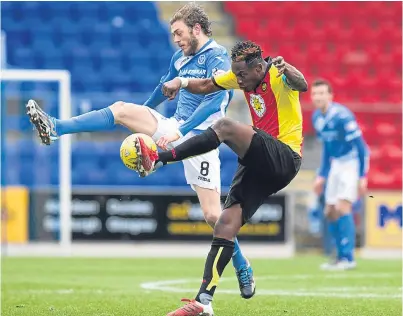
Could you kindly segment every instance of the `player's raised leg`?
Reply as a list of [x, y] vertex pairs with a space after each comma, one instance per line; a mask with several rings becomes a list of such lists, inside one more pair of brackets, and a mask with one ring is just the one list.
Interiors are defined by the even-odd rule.
[[[222, 142], [226, 143], [240, 158], [244, 157], [251, 143], [253, 135], [256, 133], [251, 126], [237, 122], [228, 118], [224, 118], [219, 120], [211, 127], [201, 134], [193, 137], [176, 147], [170, 151], [161, 152], [157, 161], [156, 162], [156, 169], [169, 162], [179, 161], [211, 151], [219, 147]], [[144, 154], [147, 155], [147, 148], [144, 148]]]
[[93, 111], [65, 120], [60, 120], [50, 116], [42, 110], [34, 100], [29, 100], [27, 106], [27, 113], [31, 121], [35, 126], [43, 143], [48, 145], [59, 137], [65, 134], [70, 134], [84, 132], [93, 132], [109, 130], [113, 128], [115, 124], [123, 125], [132, 131], [146, 134], [151, 136], [155, 133], [158, 124], [156, 118], [151, 113], [148, 107], [120, 101], [116, 102], [110, 106], [101, 110]]

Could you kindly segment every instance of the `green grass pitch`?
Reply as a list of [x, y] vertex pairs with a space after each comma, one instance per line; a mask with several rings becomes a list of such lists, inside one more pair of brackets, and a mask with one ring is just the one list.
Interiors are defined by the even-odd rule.
[[[61, 315], [82, 316], [106, 316], [165, 315], [181, 305], [180, 298], [193, 298], [198, 289], [204, 266], [204, 259], [116, 259], [52, 258], [4, 258], [2, 262], [2, 315], [9, 316]], [[249, 300], [244, 300], [240, 297], [232, 266], [228, 266], [215, 296], [214, 306], [215, 316], [341, 316], [345, 315], [360, 316], [395, 316], [402, 315], [401, 284], [402, 278], [401, 261], [383, 261], [359, 260], [357, 270], [347, 272], [321, 272], [318, 268], [323, 259], [316, 257], [298, 257], [294, 259], [282, 260], [253, 260], [252, 264], [254, 268], [257, 286], [257, 295]]]

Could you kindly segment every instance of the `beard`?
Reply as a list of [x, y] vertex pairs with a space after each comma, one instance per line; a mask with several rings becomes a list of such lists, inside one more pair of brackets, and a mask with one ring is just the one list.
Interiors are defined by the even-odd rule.
[[188, 55], [194, 55], [196, 52], [197, 48], [199, 44], [199, 43], [198, 39], [194, 36], [192, 31], [191, 30], [190, 35], [189, 43], [190, 49]]

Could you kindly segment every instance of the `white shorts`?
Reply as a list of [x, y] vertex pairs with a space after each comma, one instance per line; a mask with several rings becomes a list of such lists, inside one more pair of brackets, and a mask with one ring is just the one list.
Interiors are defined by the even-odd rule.
[[345, 200], [349, 201], [353, 203], [357, 200], [358, 196], [359, 170], [359, 163], [358, 159], [352, 159], [354, 160], [340, 161], [336, 160], [332, 161], [326, 186], [325, 196], [325, 200], [326, 204], [331, 205], [336, 205], [339, 200]]
[[[220, 165], [219, 150], [217, 149], [210, 152], [184, 160], [183, 161], [185, 175], [187, 182], [192, 188], [194, 190], [194, 185], [204, 188], [215, 190], [220, 193], [221, 191]], [[172, 133], [178, 130], [180, 124], [174, 117], [168, 118], [165, 117], [153, 109], [149, 108], [150, 111], [157, 120], [158, 124], [157, 131], [152, 137], [155, 142], [161, 137], [169, 133]], [[169, 144], [167, 148], [171, 149], [177, 146], [185, 141], [195, 135], [193, 132], [189, 132], [188, 134], [176, 141]]]

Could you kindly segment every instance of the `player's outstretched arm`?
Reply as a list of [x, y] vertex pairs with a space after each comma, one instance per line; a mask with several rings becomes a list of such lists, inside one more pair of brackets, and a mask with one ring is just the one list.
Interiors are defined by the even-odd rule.
[[302, 92], [304, 92], [308, 91], [308, 85], [302, 73], [295, 67], [287, 63], [286, 63], [285, 67], [284, 74], [286, 77], [288, 83], [292, 89]]
[[293, 89], [302, 92], [306, 92], [308, 89], [308, 85], [303, 75], [297, 68], [286, 62], [285, 62], [283, 57], [279, 56], [274, 58], [273, 57], [272, 63], [273, 61], [273, 65], [277, 68], [279, 73], [278, 76], [284, 75], [289, 86]]
[[171, 100], [174, 99], [177, 94], [181, 88], [185, 88], [188, 91], [194, 94], [202, 94], [204, 95], [223, 90], [216, 86], [211, 78], [201, 79], [189, 79], [181, 77], [177, 77], [169, 82], [164, 83], [162, 90], [164, 95]]

